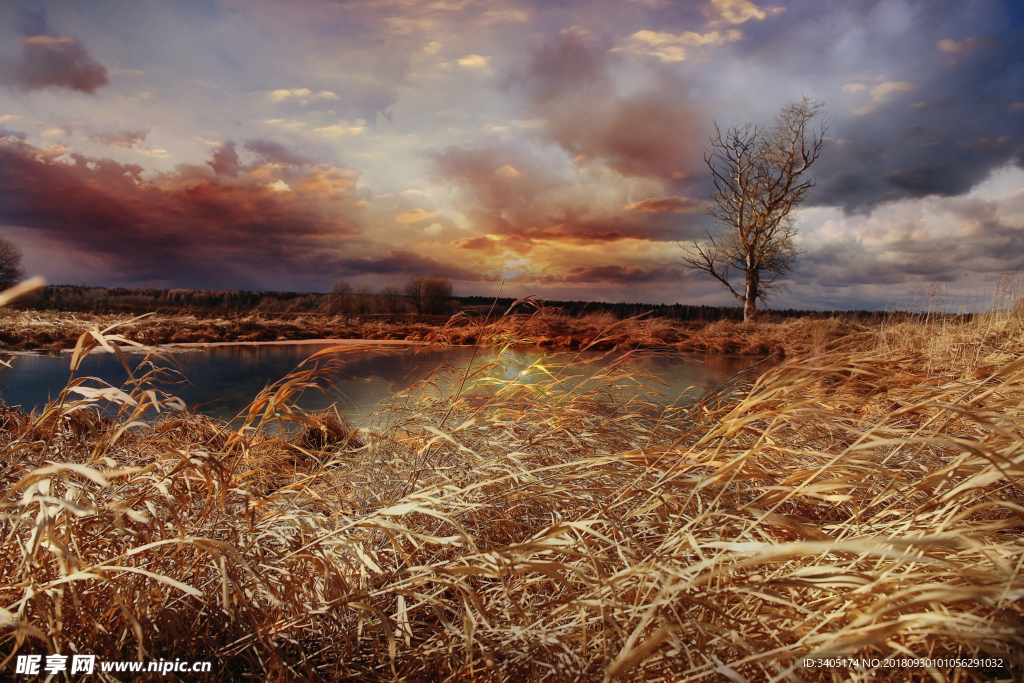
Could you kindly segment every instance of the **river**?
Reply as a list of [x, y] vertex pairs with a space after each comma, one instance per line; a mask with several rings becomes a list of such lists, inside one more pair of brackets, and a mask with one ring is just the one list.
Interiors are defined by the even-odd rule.
[[[435, 369], [448, 369], [450, 376], [459, 376], [472, 359], [472, 368], [497, 361], [489, 376], [501, 381], [537, 382], [556, 374], [570, 382], [585, 381], [621, 355], [598, 352], [548, 354], [536, 348], [512, 349], [496, 360], [494, 350], [453, 347], [426, 351], [414, 345], [368, 347], [346, 346], [346, 352], [331, 356], [343, 372], [326, 373], [320, 383], [324, 390], [306, 389], [295, 403], [305, 410], [319, 410], [335, 405], [340, 414], [357, 423], [371, 413], [378, 402], [405, 389]], [[202, 413], [227, 421], [238, 415], [267, 384], [280, 380], [311, 355], [332, 345], [328, 344], [300, 344], [259, 344], [165, 349], [166, 358], [154, 361], [154, 366], [178, 369], [180, 384], [157, 386]], [[664, 383], [661, 401], [683, 403], [695, 402], [711, 387], [757, 362], [760, 358], [677, 354], [640, 356], [636, 362]], [[1, 355], [11, 367], [0, 367], [0, 387], [3, 403], [29, 411], [36, 410], [58, 396], [69, 380], [70, 352], [51, 355]], [[120, 388], [129, 377], [115, 354], [93, 352], [84, 360], [76, 377], [92, 377], [84, 386], [101, 387], [103, 382]], [[129, 366], [142, 362], [142, 354], [128, 354]], [[374, 350], [354, 353], [357, 348]], [[576, 362], [562, 368], [572, 358]]]

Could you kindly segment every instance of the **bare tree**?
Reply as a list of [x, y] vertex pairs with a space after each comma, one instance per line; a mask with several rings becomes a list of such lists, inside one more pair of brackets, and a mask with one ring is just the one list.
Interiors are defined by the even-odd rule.
[[354, 294], [355, 312], [360, 315], [370, 313], [372, 308], [372, 301], [373, 293], [372, 288], [366, 285], [361, 285], [356, 290]]
[[396, 287], [392, 285], [387, 285], [380, 290], [379, 295], [381, 302], [382, 309], [386, 312], [393, 315], [399, 312], [402, 307], [402, 292]]
[[[743, 304], [745, 321], [756, 315], [758, 301], [764, 303], [782, 284], [779, 280], [792, 273], [797, 251], [792, 241], [796, 233], [790, 213], [802, 203], [815, 180], [804, 175], [819, 157], [828, 123], [824, 118], [816, 132], [810, 124], [822, 111], [823, 103], [805, 97], [799, 101], [786, 104], [773, 122], [766, 126], [746, 125], [721, 131], [716, 123], [711, 150], [703, 157], [711, 172], [715, 189], [708, 212], [723, 231], [717, 238], [708, 233], [706, 244], [693, 243], [692, 248], [684, 248], [683, 264], [717, 278]], [[733, 269], [743, 274], [744, 283], [738, 292], [731, 280]]]
[[424, 290], [426, 282], [429, 279], [426, 276], [418, 275], [409, 278], [404, 285], [403, 290], [405, 295], [412, 305], [417, 314], [423, 313], [424, 301]]
[[25, 273], [21, 266], [23, 255], [21, 251], [12, 243], [0, 237], [0, 290], [5, 290], [21, 282], [25, 277]]
[[403, 287], [404, 293], [418, 314], [442, 314], [450, 312], [452, 305], [453, 287], [450, 279], [439, 276], [429, 277], [418, 275], [409, 278]]
[[340, 280], [333, 286], [330, 297], [330, 312], [335, 313], [339, 312], [348, 313], [351, 307], [352, 287], [347, 281]]
[[453, 286], [449, 278], [435, 276], [426, 279], [423, 290], [423, 308], [425, 313], [434, 314], [447, 314], [451, 312], [453, 300]]

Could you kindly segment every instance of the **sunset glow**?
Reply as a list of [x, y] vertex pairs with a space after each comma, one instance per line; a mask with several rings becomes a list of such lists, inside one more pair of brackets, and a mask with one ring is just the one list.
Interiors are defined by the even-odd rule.
[[906, 304], [939, 282], [957, 297], [978, 296], [1024, 264], [1024, 14], [1017, 3], [989, 0], [968, 3], [897, 0], [775, 4], [750, 0], [534, 2], [515, 0], [378, 0], [274, 2], [226, 0], [212, 3], [104, 2], [4, 3], [0, 17], [0, 235], [23, 249], [25, 270], [55, 283], [198, 288], [327, 291], [337, 279], [377, 288], [420, 274], [449, 276], [457, 294], [493, 294], [507, 269], [504, 294], [650, 303], [733, 304], [722, 286], [681, 266], [678, 242], [699, 241], [712, 224], [702, 210], [711, 188], [704, 156], [714, 124], [767, 123], [785, 102], [807, 95], [824, 101], [831, 125], [814, 175], [819, 180], [797, 218], [801, 254], [789, 290], [772, 305], [807, 308], [880, 308]]

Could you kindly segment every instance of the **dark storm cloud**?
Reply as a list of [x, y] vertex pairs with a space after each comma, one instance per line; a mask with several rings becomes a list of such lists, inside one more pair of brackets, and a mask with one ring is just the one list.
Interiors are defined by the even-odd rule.
[[565, 274], [542, 276], [536, 279], [538, 283], [550, 284], [561, 283], [607, 285], [612, 284], [628, 285], [649, 284], [661, 282], [676, 283], [688, 276], [683, 268], [666, 266], [649, 268], [612, 264], [588, 267], [578, 266], [570, 267]]
[[664, 267], [646, 268], [635, 266], [605, 265], [593, 267], [574, 267], [569, 269], [568, 279], [587, 282], [613, 282], [625, 284], [634, 283], [645, 283], [661, 281], [677, 281], [683, 277], [683, 269], [675, 267]]
[[[849, 287], [864, 283], [879, 285], [926, 284], [957, 281], [965, 274], [965, 266], [970, 266], [970, 272], [988, 272], [999, 273], [1020, 263], [1021, 257], [987, 264], [980, 254], [967, 253], [951, 244], [935, 244], [923, 249], [903, 244], [905, 250], [886, 254], [884, 260], [878, 252], [853, 243], [831, 243], [801, 257], [799, 272], [794, 281], [797, 286], [811, 283], [827, 289]], [[899, 250], [900, 245], [894, 244], [893, 249]], [[1017, 239], [1016, 249], [1022, 246]]]
[[131, 282], [158, 280], [186, 286], [264, 286], [300, 273], [307, 274], [324, 249], [335, 249], [358, 232], [359, 201], [354, 194], [355, 175], [342, 169], [322, 170], [286, 177], [292, 191], [281, 192], [240, 175], [237, 181], [226, 182], [206, 168], [186, 165], [149, 183], [141, 178], [143, 167], [74, 154], [62, 159], [20, 141], [0, 139], [0, 224], [28, 230], [28, 234], [56, 242], [84, 257], [102, 260], [109, 276]]
[[90, 94], [94, 94], [98, 88], [109, 84], [106, 68], [95, 60], [78, 40], [70, 36], [53, 34], [49, 31], [43, 14], [22, 13], [19, 17], [18, 26], [22, 31], [22, 51], [20, 57], [0, 59], [0, 84], [23, 91], [41, 90], [52, 87], [68, 89]]
[[962, 195], [1007, 163], [1020, 164], [1024, 119], [1013, 103], [1024, 102], [1024, 44], [1019, 31], [1009, 28], [997, 3], [983, 3], [969, 12], [958, 2], [916, 0], [899, 3], [856, 2], [839, 6], [805, 1], [788, 7], [783, 22], [745, 27], [746, 40], [736, 43], [736, 51], [746, 62], [786, 66], [793, 81], [824, 84], [826, 73], [846, 80], [809, 94], [827, 99], [826, 108], [832, 120], [828, 142], [813, 170], [819, 185], [808, 196], [808, 204], [841, 206], [848, 212], [864, 213], [885, 202], [931, 196]]
[[351, 259], [323, 260], [320, 265], [340, 275], [359, 275], [370, 274], [393, 275], [423, 275], [447, 277], [454, 280], [475, 281], [493, 279], [476, 272], [448, 262], [443, 262], [416, 252], [396, 249], [391, 249], [386, 257], [376, 258], [371, 257]]
[[814, 286], [829, 289], [855, 287], [859, 284], [896, 285], [950, 282], [977, 275], [998, 275], [1019, 270], [1024, 264], [1024, 223], [1020, 211], [1024, 204], [1024, 196], [999, 199], [970, 197], [936, 198], [929, 201], [923, 209], [909, 205], [897, 206], [884, 222], [867, 218], [874, 223], [860, 230], [863, 234], [873, 235], [871, 240], [836, 240], [816, 245], [801, 256], [795, 282], [802, 286]]

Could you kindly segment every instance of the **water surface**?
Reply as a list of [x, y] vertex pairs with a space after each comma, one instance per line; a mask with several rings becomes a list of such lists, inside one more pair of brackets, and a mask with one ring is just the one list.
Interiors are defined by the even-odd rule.
[[[269, 384], [281, 380], [313, 354], [332, 345], [307, 343], [204, 347], [168, 350], [168, 358], [151, 361], [158, 367], [177, 368], [179, 384], [155, 387], [182, 399], [186, 405], [219, 419], [230, 420], [246, 409], [255, 396]], [[342, 372], [327, 372], [319, 384], [325, 390], [305, 389], [295, 403], [308, 411], [335, 406], [340, 414], [357, 423], [371, 413], [378, 402], [408, 388], [438, 367], [448, 368], [447, 377], [459, 377], [472, 359], [472, 369], [496, 361], [494, 351], [460, 347], [425, 351], [416, 346], [388, 346], [366, 353], [341, 353], [330, 356]], [[757, 362], [758, 358], [718, 356], [670, 355], [640, 358], [637, 363], [667, 384], [659, 387], [665, 402], [689, 403], [696, 400], [709, 388]], [[0, 367], [0, 387], [5, 403], [31, 412], [57, 397], [69, 380], [70, 353], [55, 355], [2, 356], [12, 367]], [[566, 380], [567, 386], [593, 376], [622, 354], [607, 355], [601, 352], [547, 354], [535, 348], [506, 351], [489, 375], [496, 381], [540, 382], [555, 375]], [[94, 352], [85, 358], [76, 377], [92, 377], [120, 388], [129, 377], [115, 354]], [[144, 360], [142, 354], [130, 354], [127, 359], [132, 367]], [[102, 383], [90, 380], [86, 386], [100, 387]], [[576, 359], [576, 364], [562, 368], [569, 359]], [[433, 387], [426, 393], [438, 393]]]

